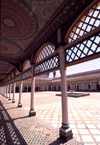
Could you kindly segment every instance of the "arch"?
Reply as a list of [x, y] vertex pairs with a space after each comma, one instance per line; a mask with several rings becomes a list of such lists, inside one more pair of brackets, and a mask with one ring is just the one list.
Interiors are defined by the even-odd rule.
[[15, 76], [16, 76], [20, 73], [19, 72], [16, 68], [15, 72]]
[[65, 41], [68, 43], [70, 43], [77, 39], [86, 34], [92, 30], [95, 29], [100, 26], [100, 2], [97, 0], [96, 0], [86, 8], [75, 21], [70, 28], [65, 37]]
[[23, 64], [22, 71], [24, 71], [31, 67], [30, 60], [26, 59]]
[[37, 53], [35, 58], [34, 61], [36, 63], [40, 61], [50, 55], [55, 52], [55, 47], [52, 43], [48, 42], [49, 43], [45, 43], [42, 47], [41, 46]]
[[11, 80], [14, 76], [14, 72], [11, 72]]

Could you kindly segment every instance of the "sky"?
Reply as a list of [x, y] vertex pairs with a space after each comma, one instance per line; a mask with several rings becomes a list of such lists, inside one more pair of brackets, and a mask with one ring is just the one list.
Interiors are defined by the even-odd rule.
[[[89, 71], [93, 70], [100, 69], [100, 58], [96, 59], [82, 63], [75, 65], [67, 67], [66, 75], [74, 74], [77, 73]], [[57, 71], [56, 76], [57, 77], [61, 76], [60, 75], [59, 71]], [[49, 76], [51, 79], [53, 75], [51, 72]]]

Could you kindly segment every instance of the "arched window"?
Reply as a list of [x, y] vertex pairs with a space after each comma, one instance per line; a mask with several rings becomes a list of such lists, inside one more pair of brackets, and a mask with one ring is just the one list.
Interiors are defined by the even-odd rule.
[[19, 72], [16, 68], [15, 74], [16, 76], [20, 73]]
[[[99, 2], [96, 0], [81, 14], [73, 24], [69, 30], [65, 38], [68, 43], [70, 43], [70, 46], [67, 50], [66, 48], [66, 64], [73, 62], [77, 60], [85, 58], [92, 55], [100, 53], [100, 33], [99, 29], [100, 25], [100, 2]], [[81, 37], [81, 41], [78, 42], [78, 40], [74, 45], [73, 42], [71, 47], [71, 42], [72, 42], [76, 40]], [[88, 34], [88, 36], [89, 37], [85, 38], [86, 35], [84, 34]], [[96, 30], [96, 33], [94, 33], [94, 30]]]
[[73, 24], [70, 29], [68, 33], [67, 34], [66, 38], [65, 38], [68, 43], [70, 43], [77, 39], [78, 38], [79, 38], [85, 34], [98, 27], [99, 25], [100, 27], [100, 3], [99, 1], [95, 1], [92, 3], [93, 4], [89, 6], [78, 18]]
[[14, 76], [14, 72], [11, 73], [11, 78], [15, 77]]
[[42, 46], [39, 51], [36, 58], [36, 63], [40, 61], [46, 57], [52, 54], [53, 52], [54, 54], [55, 49], [54, 45], [50, 44], [46, 44]]
[[30, 61], [28, 60], [26, 60], [23, 65], [23, 71], [31, 67]]

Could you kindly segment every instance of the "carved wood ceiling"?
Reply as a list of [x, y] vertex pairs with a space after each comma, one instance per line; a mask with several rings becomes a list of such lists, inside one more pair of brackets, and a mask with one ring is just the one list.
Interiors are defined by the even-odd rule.
[[25, 60], [28, 56], [44, 43], [49, 36], [54, 32], [63, 24], [70, 19], [74, 14], [79, 11], [83, 5], [87, 6], [87, 0], [37, 0], [1, 0], [1, 25], [0, 46], [0, 80], [3, 80], [7, 72], [8, 74], [12, 68], [12, 65], [8, 64], [9, 62], [14, 63], [20, 63], [20, 62]]

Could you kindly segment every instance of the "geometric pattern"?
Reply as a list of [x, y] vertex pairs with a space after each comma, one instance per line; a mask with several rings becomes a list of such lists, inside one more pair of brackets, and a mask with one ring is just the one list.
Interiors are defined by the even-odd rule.
[[77, 39], [78, 38], [79, 38], [85, 34], [86, 34], [92, 30], [100, 26], [100, 4], [99, 2], [97, 3], [93, 6], [92, 7], [91, 9], [88, 9], [88, 12], [87, 10], [83, 17], [80, 18], [82, 19], [79, 19], [78, 23], [75, 24], [73, 29], [72, 30], [70, 34], [70, 36], [68, 36], [69, 43], [70, 43]]
[[88, 40], [84, 40], [84, 41], [75, 45], [71, 47], [66, 49], [65, 52], [66, 50], [65, 54], [66, 52], [66, 64], [67, 64], [74, 61], [84, 58], [88, 57], [89, 56], [94, 55], [98, 53], [100, 53], [100, 32], [94, 36], [90, 37]]
[[[23, 40], [33, 36], [37, 31], [38, 27], [38, 23], [37, 18], [34, 12], [30, 15], [30, 12], [31, 10], [28, 4], [26, 4], [23, 0], [21, 1], [15, 1], [18, 3], [13, 2], [13, 0], [9, 1], [7, 0], [6, 3], [3, 1], [2, 1], [1, 18], [1, 29], [2, 37], [5, 38], [13, 40]], [[24, 11], [23, 9], [24, 6]]]
[[46, 46], [43, 48], [42, 48], [37, 57], [36, 63], [37, 62], [38, 62], [45, 58], [46, 57], [50, 55], [55, 51], [55, 47], [52, 45], [48, 45]]
[[0, 49], [0, 55], [9, 56], [13, 57], [17, 57], [17, 54], [20, 54], [21, 50], [22, 51], [20, 47], [21, 46], [19, 46], [15, 43], [11, 41], [9, 41], [5, 39], [1, 39], [0, 46], [1, 44]]
[[30, 61], [27, 61], [25, 65], [25, 66], [24, 70], [28, 69], [30, 66], [31, 68]]
[[28, 70], [23, 73], [22, 74], [22, 80], [28, 78], [30, 78], [32, 75], [31, 69]]
[[35, 66], [34, 67], [34, 75], [41, 74], [41, 73], [49, 71], [59, 67], [59, 58], [57, 53], [56, 55], [50, 58], [39, 64]]

